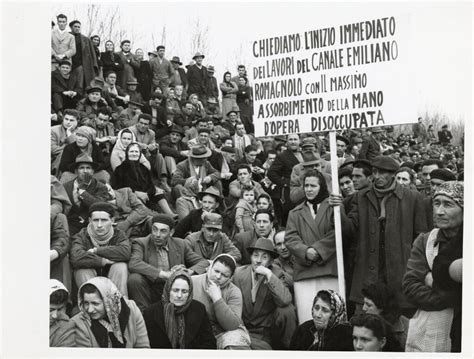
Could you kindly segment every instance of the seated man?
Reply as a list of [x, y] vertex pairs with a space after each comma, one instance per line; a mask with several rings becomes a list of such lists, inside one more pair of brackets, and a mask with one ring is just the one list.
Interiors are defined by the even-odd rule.
[[82, 86], [78, 78], [71, 74], [71, 63], [67, 60], [61, 60], [59, 63], [59, 69], [52, 72], [51, 75], [51, 85], [53, 109], [57, 114], [62, 114], [64, 109], [74, 109], [82, 96]]
[[160, 300], [166, 280], [177, 270], [187, 268], [190, 274], [200, 274], [204, 273], [209, 263], [199, 255], [192, 251], [186, 241], [180, 238], [173, 237], [174, 220], [168, 215], [160, 214], [153, 217], [151, 234], [142, 238], [137, 238], [132, 241], [132, 253], [129, 265], [130, 275], [128, 281], [128, 286], [130, 293], [130, 298], [134, 300], [142, 312], [152, 303]]
[[68, 255], [71, 245], [66, 215], [59, 213], [53, 218], [51, 218], [50, 247], [50, 278], [58, 280], [65, 284], [71, 290], [71, 275], [69, 267], [69, 260]]
[[233, 170], [234, 174], [236, 174], [238, 166], [241, 164], [247, 164], [250, 168], [253, 175], [254, 180], [259, 183], [265, 178], [265, 171], [262, 166], [263, 166], [262, 162], [257, 158], [258, 150], [257, 146], [253, 145], [249, 145], [245, 147], [243, 157], [241, 160], [237, 160], [234, 166], [235, 166]]
[[107, 106], [107, 102], [101, 97], [102, 87], [100, 83], [94, 83], [93, 85], [86, 88], [86, 97], [82, 99], [77, 103], [76, 108], [81, 114], [81, 120], [88, 118], [94, 118], [97, 114], [99, 109]]
[[234, 284], [241, 290], [244, 304], [242, 315], [243, 322], [250, 334], [252, 350], [288, 349], [292, 335], [297, 327], [296, 312], [292, 302], [292, 297], [288, 287], [282, 279], [282, 271], [277, 267], [272, 265], [273, 260], [279, 256], [274, 250], [272, 242], [264, 238], [259, 238], [252, 247], [247, 248], [251, 256], [251, 264], [240, 267], [236, 270], [233, 280]]
[[184, 134], [184, 130], [180, 127], [174, 124], [169, 134], [169, 135], [163, 137], [160, 141], [160, 153], [164, 156], [164, 160], [166, 165], [167, 173], [171, 174], [175, 172], [177, 163], [181, 162], [187, 159], [190, 152], [188, 147], [182, 140]]
[[91, 158], [85, 154], [83, 154], [77, 157], [75, 164], [75, 170], [76, 178], [64, 184], [64, 188], [72, 205], [67, 214], [70, 235], [74, 235], [87, 225], [87, 219], [89, 211], [89, 207], [96, 202], [108, 201], [110, 198], [107, 188], [104, 184], [93, 177], [95, 164]]
[[274, 223], [274, 218], [272, 214], [267, 210], [258, 210], [255, 214], [255, 221], [254, 230], [246, 232], [236, 234], [234, 239], [234, 243], [241, 253], [242, 257], [241, 264], [244, 265], [251, 263], [251, 257], [248, 253], [247, 249], [252, 246], [256, 242], [258, 238], [266, 238], [272, 242], [275, 234]]
[[69, 292], [61, 282], [55, 279], [50, 279], [50, 283], [49, 300], [50, 304], [49, 319], [49, 347], [75, 347], [75, 323], [66, 315], [66, 308], [69, 298]]
[[110, 71], [105, 74], [105, 85], [102, 91], [102, 97], [104, 98], [108, 105], [115, 112], [120, 111], [120, 113], [130, 100], [130, 97], [116, 84], [117, 76], [114, 71]]
[[113, 145], [116, 143], [117, 137], [115, 134], [115, 130], [114, 125], [110, 122], [111, 116], [111, 112], [109, 107], [103, 107], [98, 110], [98, 114], [94, 119], [90, 119], [84, 122], [84, 124], [92, 128], [96, 131], [95, 143], [97, 144], [102, 151], [106, 162], [109, 162], [110, 155], [112, 151]]
[[180, 196], [186, 179], [192, 176], [198, 178], [202, 186], [215, 186], [220, 190], [221, 186], [220, 179], [221, 176], [219, 171], [214, 168], [209, 162], [208, 159], [212, 154], [211, 150], [202, 145], [197, 145], [192, 148], [188, 159], [181, 162], [177, 165], [176, 170], [172, 175], [171, 182], [171, 186], [174, 187], [178, 194], [176, 197]]
[[89, 225], [78, 233], [72, 238], [71, 259], [71, 263], [74, 270], [74, 276], [78, 289], [84, 283], [90, 279], [97, 276], [107, 276], [117, 287], [124, 296], [128, 298], [127, 283], [127, 279], [128, 273], [127, 266], [131, 253], [131, 246], [130, 241], [123, 231], [119, 229], [114, 229], [113, 225], [114, 221], [114, 206], [106, 202], [98, 202], [91, 205], [89, 209]]
[[364, 313], [355, 315], [351, 318], [350, 322], [353, 327], [353, 343], [355, 351], [369, 351], [392, 352], [397, 352], [404, 351], [399, 344], [390, 334], [384, 319], [378, 315], [372, 314]]
[[63, 151], [59, 165], [59, 169], [62, 173], [59, 181], [63, 184], [75, 178], [75, 176], [73, 172], [76, 165], [76, 158], [80, 155], [84, 154], [84, 152], [90, 153], [92, 159], [95, 164], [94, 173], [95, 178], [104, 182], [109, 183], [110, 179], [110, 175], [106, 170], [109, 165], [104, 158], [102, 152], [95, 142], [96, 133], [93, 128], [86, 126], [81, 126], [76, 130], [75, 137], [76, 137], [75, 142], [66, 145]]
[[225, 233], [222, 232], [222, 215], [215, 213], [209, 213], [205, 212], [202, 217], [203, 219], [202, 230], [190, 234], [185, 238], [192, 250], [210, 262], [219, 255], [223, 253], [231, 255], [235, 261], [240, 261], [241, 258], [241, 254]]
[[217, 349], [250, 349], [250, 337], [241, 319], [243, 307], [243, 303], [241, 291], [232, 282], [232, 277], [236, 269], [236, 263], [232, 256], [225, 254], [219, 254], [212, 262], [207, 272], [203, 274], [192, 277], [193, 285], [193, 298], [205, 305], [212, 327], [213, 333], [217, 340]]
[[174, 235], [180, 238], [185, 238], [188, 234], [199, 231], [201, 230], [203, 221], [202, 217], [204, 213], [213, 213], [211, 212], [219, 213], [220, 207], [222, 205], [220, 193], [217, 188], [211, 186], [205, 190], [198, 193], [198, 198], [202, 208], [192, 210], [189, 214], [180, 221], [176, 227]]
[[127, 128], [134, 125], [138, 123], [139, 117], [142, 113], [141, 109], [143, 106], [142, 104], [134, 101], [128, 101], [128, 107], [121, 111], [118, 118], [117, 122], [114, 124], [115, 128], [119, 129]]
[[273, 265], [280, 267], [284, 273], [285, 277], [285, 282], [289, 284], [290, 291], [293, 293], [293, 278], [294, 264], [295, 260], [293, 256], [289, 251], [285, 244], [285, 231], [283, 230], [276, 233], [273, 239], [275, 247], [275, 249], [279, 255], [274, 261]]
[[250, 166], [247, 164], [242, 163], [236, 168], [237, 179], [233, 180], [229, 185], [229, 196], [232, 203], [237, 202], [241, 197], [241, 190], [243, 186], [250, 186], [254, 187], [256, 191], [259, 195], [265, 192], [262, 186], [257, 182], [252, 179], [252, 172]]
[[75, 134], [77, 127], [79, 119], [79, 114], [76, 110], [68, 109], [64, 111], [62, 123], [51, 127], [51, 167], [53, 175], [57, 175], [62, 154], [64, 149], [67, 144], [73, 144], [76, 140]]

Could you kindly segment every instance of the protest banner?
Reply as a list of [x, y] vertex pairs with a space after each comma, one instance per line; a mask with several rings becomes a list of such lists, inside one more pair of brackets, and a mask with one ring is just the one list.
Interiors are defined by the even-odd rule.
[[391, 125], [416, 122], [417, 115], [414, 97], [412, 93], [414, 77], [412, 73], [410, 43], [409, 36], [410, 32], [409, 19], [405, 17], [383, 16], [378, 18], [359, 18], [350, 23], [337, 23], [323, 26], [297, 32], [257, 39], [251, 43], [252, 51], [252, 69], [251, 78], [254, 94], [254, 120], [256, 136], [273, 136], [293, 133], [320, 132]]

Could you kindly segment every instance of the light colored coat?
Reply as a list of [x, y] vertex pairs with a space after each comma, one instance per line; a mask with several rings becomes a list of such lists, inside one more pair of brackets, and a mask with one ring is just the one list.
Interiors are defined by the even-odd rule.
[[51, 35], [51, 54], [53, 63], [58, 63], [54, 57], [60, 55], [65, 55], [67, 59], [69, 59], [76, 54], [76, 47], [75, 40], [74, 36], [70, 33], [66, 31], [62, 33], [57, 29], [53, 29]]

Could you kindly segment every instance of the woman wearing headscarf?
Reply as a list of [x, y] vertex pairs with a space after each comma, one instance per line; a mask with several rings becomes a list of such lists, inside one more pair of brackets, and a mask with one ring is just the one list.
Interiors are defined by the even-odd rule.
[[112, 188], [117, 189], [129, 187], [146, 206], [155, 211], [158, 205], [165, 214], [176, 215], [169, 207], [162, 190], [157, 188], [153, 183], [151, 170], [142, 163], [141, 157], [144, 157], [141, 151], [140, 143], [132, 142], [125, 148], [125, 160], [117, 167], [115, 169], [112, 175], [111, 182]]
[[312, 294], [323, 288], [337, 290], [338, 288], [335, 236], [332, 207], [328, 203], [329, 195], [325, 178], [323, 174], [316, 170], [307, 170], [302, 178], [302, 182], [305, 196], [304, 201], [290, 212], [287, 223], [285, 239], [287, 247], [295, 259], [294, 274], [293, 272], [294, 282], [295, 304], [297, 308], [299, 323], [302, 323], [309, 319], [311, 311]]
[[108, 72], [112, 71], [116, 72], [118, 78], [119, 73], [123, 72], [124, 64], [120, 57], [114, 53], [114, 48], [115, 50], [114, 44], [111, 40], [105, 41], [105, 52], [102, 52], [100, 56], [103, 68], [103, 74], [104, 78], [107, 76]]
[[238, 91], [238, 87], [237, 84], [231, 81], [231, 72], [225, 72], [223, 77], [223, 81], [220, 85], [220, 89], [222, 93], [222, 113], [225, 119], [229, 111], [233, 110], [234, 106], [238, 108], [236, 101], [236, 95]]
[[178, 220], [181, 220], [187, 216], [192, 210], [201, 208], [200, 202], [198, 201], [199, 185], [199, 181], [195, 177], [191, 177], [186, 180], [180, 197], [176, 201], [176, 205], [175, 205], [177, 216], [178, 214]]
[[407, 338], [406, 351], [423, 352], [456, 352], [461, 350], [461, 297], [455, 287], [447, 287], [433, 281], [433, 265], [438, 255], [443, 256], [453, 244], [462, 248], [463, 232], [464, 187], [462, 182], [456, 181], [448, 181], [439, 185], [433, 197], [433, 217], [436, 228], [429, 232], [419, 235], [414, 241], [403, 282], [403, 290], [408, 300], [418, 308], [414, 316], [410, 319]]
[[347, 320], [346, 308], [344, 300], [340, 295], [332, 290], [320, 290], [314, 299], [311, 312], [312, 318], [299, 326], [293, 336], [290, 345], [290, 350], [332, 351], [353, 351], [352, 336], [352, 329]]
[[50, 301], [49, 328], [49, 343], [50, 347], [75, 347], [75, 323], [70, 319], [66, 313], [66, 309], [69, 298], [69, 292], [66, 288], [63, 283], [55, 279], [50, 279], [50, 296], [49, 303]]
[[76, 325], [76, 344], [78, 347], [111, 348], [150, 348], [147, 332], [142, 314], [134, 301], [124, 298], [113, 282], [109, 279], [105, 277], [94, 277], [82, 285], [79, 290], [78, 297], [78, 304], [80, 312], [72, 318]]
[[144, 317], [150, 341], [151, 348], [192, 349], [216, 349], [216, 340], [213, 334], [211, 325], [204, 305], [193, 299], [193, 285], [190, 275], [184, 270], [176, 270], [166, 282], [161, 300], [147, 308], [144, 312]]
[[[110, 161], [111, 167], [113, 171], [121, 164], [122, 164], [126, 157], [125, 151], [128, 145], [133, 142], [136, 142], [136, 138], [134, 134], [130, 129], [126, 128], [119, 131], [116, 144], [115, 144], [111, 154]], [[149, 162], [144, 155], [140, 157], [140, 163], [141, 163], [151, 171], [151, 166]]]

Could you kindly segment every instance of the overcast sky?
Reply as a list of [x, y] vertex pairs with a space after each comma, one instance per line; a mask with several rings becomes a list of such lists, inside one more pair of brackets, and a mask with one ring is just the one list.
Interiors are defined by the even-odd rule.
[[[417, 91], [417, 106], [419, 113], [430, 112], [441, 112], [454, 120], [471, 118], [472, 92], [471, 86], [472, 72], [472, 13], [470, 4], [445, 4], [424, 2], [420, 3], [371, 4], [361, 3], [300, 3], [296, 4], [242, 3], [150, 3], [138, 4], [120, 3], [120, 24], [127, 36], [136, 39], [133, 48], [141, 47], [147, 51], [160, 44], [164, 26], [166, 30], [167, 57], [178, 55], [185, 64], [191, 60], [191, 35], [198, 19], [203, 30], [207, 28], [207, 47], [205, 63], [214, 65], [219, 82], [225, 69], [234, 72], [237, 63], [252, 64], [248, 53], [252, 40], [275, 34], [282, 34], [317, 28], [319, 23], [341, 24], [355, 20], [387, 16], [409, 16], [412, 24], [413, 57], [412, 62], [415, 74], [414, 85]], [[57, 13], [63, 12], [71, 18], [85, 19], [87, 4], [63, 4], [57, 3], [52, 6], [52, 20]], [[103, 3], [98, 14], [104, 18], [117, 3]]]

